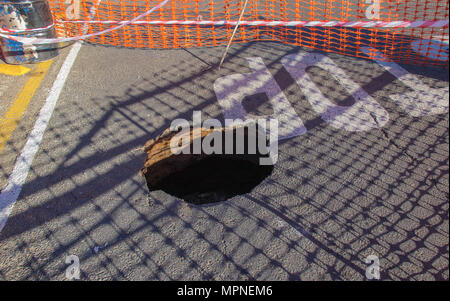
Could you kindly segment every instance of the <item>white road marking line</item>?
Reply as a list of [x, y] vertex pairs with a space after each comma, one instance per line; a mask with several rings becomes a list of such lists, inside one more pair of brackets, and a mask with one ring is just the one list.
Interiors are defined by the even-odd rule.
[[63, 64], [44, 105], [41, 110], [30, 135], [20, 155], [17, 160], [13, 171], [8, 180], [8, 184], [0, 194], [0, 232], [2, 231], [18, 197], [21, 191], [31, 167], [34, 158], [41, 144], [43, 136], [65, 83], [81, 47], [81, 43], [75, 43], [70, 51]]
[[[17, 160], [13, 171], [8, 180], [8, 184], [0, 194], [0, 232], [2, 231], [18, 197], [26, 180], [28, 174], [33, 160], [40, 146], [43, 136], [51, 117], [62, 89], [81, 48], [82, 44], [78, 42], [72, 46], [72, 47], [62, 66], [45, 103], [41, 110], [34, 127], [20, 155]], [[97, 7], [99, 6], [102, 0], [97, 0], [95, 5], [91, 7], [90, 14], [90, 20], [95, 16]], [[81, 28], [84, 35], [88, 29], [88, 23]]]

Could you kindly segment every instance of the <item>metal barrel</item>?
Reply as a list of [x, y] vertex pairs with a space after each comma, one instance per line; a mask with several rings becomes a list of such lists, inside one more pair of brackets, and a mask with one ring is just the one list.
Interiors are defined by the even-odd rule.
[[[0, 0], [0, 27], [15, 31], [12, 35], [43, 38], [55, 38], [57, 37], [49, 4], [46, 0]], [[5, 62], [9, 64], [23, 64], [36, 63], [50, 59], [58, 55], [58, 44], [45, 44], [41, 45], [25, 44], [10, 39], [0, 38], [0, 47]]]

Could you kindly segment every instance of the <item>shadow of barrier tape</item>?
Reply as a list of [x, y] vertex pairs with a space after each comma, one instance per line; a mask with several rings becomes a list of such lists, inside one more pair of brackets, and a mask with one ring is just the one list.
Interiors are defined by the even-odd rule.
[[[56, 38], [56, 32], [50, 8], [48, 2], [43, 0], [38, 0], [8, 1], [0, 0], [0, 26], [2, 30], [19, 37], [52, 38]], [[5, 62], [9, 64], [18, 64], [35, 63], [48, 60], [54, 57], [58, 54], [57, 44], [42, 44], [22, 43], [12, 39], [2, 38], [0, 41], [1, 48]]]
[[[375, 58], [359, 50], [368, 47], [382, 51], [387, 59], [406, 64], [431, 65], [448, 67], [448, 18], [449, 0], [412, 0], [408, 1], [380, 0], [361, 1], [357, 0], [249, 0], [245, 14], [232, 43], [256, 41], [276, 41], [324, 51], [365, 58]], [[174, 0], [132, 1], [104, 0], [98, 6], [95, 19], [88, 18], [93, 1], [73, 0], [48, 0], [55, 18], [55, 26], [60, 40], [20, 40], [38, 43], [65, 42], [83, 39], [95, 44], [139, 48], [180, 48], [210, 46], [225, 46], [229, 40], [245, 1], [241, 0]], [[416, 40], [422, 41], [418, 52]], [[6, 32], [0, 32], [1, 37], [5, 37]], [[436, 43], [436, 37], [440, 37]]]

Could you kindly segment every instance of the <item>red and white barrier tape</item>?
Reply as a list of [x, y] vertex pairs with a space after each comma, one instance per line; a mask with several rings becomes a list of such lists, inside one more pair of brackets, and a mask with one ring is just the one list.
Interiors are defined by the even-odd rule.
[[[94, 36], [100, 35], [117, 30], [125, 26], [133, 23], [141, 19], [155, 11], [159, 9], [169, 2], [171, 0], [163, 0], [157, 5], [151, 9], [144, 13], [131, 20], [125, 22], [119, 25], [109, 29], [90, 34], [83, 35], [74, 37], [62, 38], [56, 38], [50, 39], [27, 37], [11, 35], [13, 31], [9, 30], [0, 29], [0, 37], [13, 40], [21, 43], [28, 44], [35, 44], [33, 45], [42, 44], [52, 44], [66, 42], [81, 40], [90, 38]], [[15, 33], [35, 31], [38, 30], [42, 30], [43, 28], [38, 29], [33, 29], [22, 31], [16, 31]], [[54, 25], [51, 25], [46, 27], [49, 28]], [[3, 32], [10, 33], [5, 35]], [[85, 22], [90, 22], [89, 20]]]
[[[170, 0], [165, 0], [145, 13], [129, 21], [98, 21], [94, 20], [86, 21], [82, 20], [78, 21], [68, 21], [64, 20], [58, 21], [58, 23], [87, 24], [106, 24], [119, 25], [112, 28], [94, 33], [75, 37], [51, 39], [45, 39], [28, 37], [14, 36], [5, 33], [13, 33], [33, 31], [49, 28], [55, 25], [51, 25], [45, 28], [17, 31], [0, 29], [0, 37], [11, 39], [20, 42], [30, 44], [48, 44], [86, 39], [95, 36], [104, 34], [121, 28], [130, 24], [139, 25], [202, 25], [225, 26], [235, 26], [238, 21], [219, 21], [197, 20], [187, 21], [172, 20], [138, 21], [142, 18], [165, 5]], [[297, 27], [301, 26], [310, 27], [342, 27], [365, 28], [423, 28], [427, 27], [440, 28], [445, 28], [449, 27], [449, 20], [439, 20], [421, 21], [417, 20], [415, 21], [241, 21], [239, 26], [288, 26]]]
[[[449, 20], [434, 20], [432, 21], [241, 21], [239, 25], [248, 26], [305, 26], [309, 27], [313, 26], [328, 27], [372, 27], [395, 28], [433, 27], [442, 27], [444, 28], [449, 26]], [[135, 25], [141, 24], [156, 25], [212, 25], [219, 26], [226, 25], [235, 26], [238, 21], [229, 21], [221, 20], [223, 21], [194, 20], [190, 21], [188, 20], [184, 21], [180, 20], [156, 20], [154, 21], [137, 21], [132, 23]], [[128, 21], [68, 21], [62, 20], [57, 23], [78, 23], [101, 24], [122, 24]]]

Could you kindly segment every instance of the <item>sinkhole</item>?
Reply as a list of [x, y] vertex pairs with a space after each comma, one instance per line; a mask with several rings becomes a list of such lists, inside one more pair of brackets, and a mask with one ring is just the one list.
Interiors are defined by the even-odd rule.
[[[192, 204], [201, 205], [225, 201], [235, 196], [249, 193], [271, 174], [274, 168], [273, 164], [261, 165], [262, 159], [269, 158], [270, 141], [267, 134], [256, 127], [256, 131], [246, 126], [233, 127], [216, 129], [207, 129], [203, 128], [195, 130], [191, 127], [185, 134], [168, 130], [155, 139], [148, 141], [144, 147], [146, 155], [146, 161], [140, 173], [145, 177], [149, 191], [161, 190], [170, 195], [174, 196]], [[190, 139], [181, 144], [173, 141], [183, 136]], [[180, 147], [184, 152], [174, 153], [174, 145]], [[215, 149], [214, 154], [204, 148], [205, 144]], [[195, 153], [195, 144], [202, 145], [200, 152]], [[215, 139], [211, 139], [211, 135], [216, 135]]]

